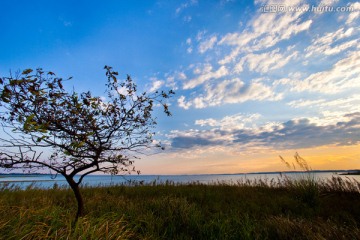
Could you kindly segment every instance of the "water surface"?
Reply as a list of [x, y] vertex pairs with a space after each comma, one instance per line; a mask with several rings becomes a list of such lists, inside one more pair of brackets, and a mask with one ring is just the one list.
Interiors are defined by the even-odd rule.
[[[339, 175], [338, 172], [326, 172], [304, 173], [300, 173], [272, 173], [238, 174], [211, 174], [189, 175], [129, 175], [123, 176], [119, 175], [115, 176], [107, 175], [91, 175], [84, 177], [82, 185], [91, 186], [125, 184], [132, 184], [135, 182], [139, 184], [157, 184], [169, 182], [186, 184], [194, 182], [198, 183], [207, 184], [221, 183], [236, 184], [239, 182], [249, 181], [259, 181], [260, 179], [267, 182], [283, 180], [285, 177], [294, 178], [303, 178], [312, 177], [319, 180], [324, 180], [332, 178], [334, 176], [339, 176], [344, 179], [354, 179], [360, 182], [360, 175]], [[36, 174], [24, 175], [10, 174], [8, 175], [0, 175], [0, 185], [7, 184], [19, 187], [23, 189], [27, 188], [29, 186], [35, 186], [41, 188], [51, 188], [55, 185], [60, 186], [68, 186], [63, 176], [58, 175], [54, 179], [54, 175], [46, 174]]]

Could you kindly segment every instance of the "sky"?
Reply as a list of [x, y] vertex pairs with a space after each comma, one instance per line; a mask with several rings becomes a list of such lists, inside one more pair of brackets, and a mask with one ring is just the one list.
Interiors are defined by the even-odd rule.
[[176, 93], [169, 103], [173, 117], [167, 117], [159, 111], [155, 113], [158, 119], [156, 140], [165, 144], [165, 150], [156, 154], [143, 155], [134, 164], [143, 174], [184, 174], [235, 173], [290, 170], [280, 161], [279, 154], [290, 162], [296, 152], [307, 160], [312, 169], [360, 169], [360, 1], [324, 0], [309, 1], [297, 0], [257, 0], [253, 1], [235, 0], [216, 0], [100, 1], [35, 1], [5, 0], [0, 2], [0, 30], [0, 76], [8, 76], [10, 71], [41, 67], [65, 78], [72, 76], [73, 80], [66, 86], [77, 91], [90, 91], [99, 97], [104, 94], [106, 79], [103, 67], [107, 65], [112, 66], [124, 79], [128, 73], [144, 92], [173, 89]]

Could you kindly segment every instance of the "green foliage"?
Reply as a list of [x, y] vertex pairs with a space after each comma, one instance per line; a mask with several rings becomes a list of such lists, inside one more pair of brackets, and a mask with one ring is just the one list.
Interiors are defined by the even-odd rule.
[[[113, 71], [111, 67], [105, 66], [107, 80], [105, 93], [107, 94], [107, 99], [92, 95], [90, 91], [80, 93], [67, 91], [63, 85], [63, 79], [58, 77], [52, 72], [45, 72], [41, 69], [27, 69], [15, 76], [3, 77], [0, 82], [0, 105], [4, 111], [0, 116], [0, 123], [5, 134], [9, 138], [0, 138], [0, 167], [8, 170], [19, 169], [36, 172], [39, 168], [47, 168], [53, 172], [63, 175], [74, 192], [78, 205], [77, 217], [83, 214], [83, 202], [79, 188], [84, 177], [95, 172], [101, 172], [113, 174], [136, 172], [133, 163], [139, 153], [151, 147], [157, 148], [162, 146], [153, 144], [154, 129], [156, 125], [156, 118], [152, 115], [155, 102], [161, 104], [165, 114], [171, 116], [166, 100], [174, 94], [173, 90], [150, 93], [139, 93], [136, 85], [129, 76], [124, 80], [118, 79], [118, 72]], [[51, 157], [43, 157], [41, 149], [46, 149], [46, 153]], [[80, 175], [79, 180], [74, 180], [74, 175]]]
[[[1, 115], [2, 125], [13, 132], [10, 139], [0, 139], [0, 147], [6, 146], [6, 149], [0, 149], [0, 166], [8, 169], [19, 168], [34, 170], [40, 167], [50, 168], [60, 174], [70, 176], [81, 173], [86, 175], [95, 171], [100, 171], [110, 173], [128, 172], [132, 171], [132, 153], [140, 151], [149, 147], [157, 147], [152, 144], [156, 122], [152, 114], [155, 102], [163, 106], [165, 114], [171, 116], [166, 100], [174, 94], [173, 90], [150, 93], [139, 93], [136, 85], [129, 75], [125, 80], [118, 80], [118, 74], [111, 67], [105, 66], [107, 80], [105, 93], [107, 96], [106, 100], [87, 92], [78, 93], [74, 91], [70, 92], [63, 87], [64, 80], [58, 77], [52, 72], [45, 72], [41, 69], [27, 69], [15, 76], [1, 78], [0, 87], [0, 103], [5, 111]], [[35, 152], [36, 148], [47, 148], [47, 152], [52, 152], [50, 159], [40, 159], [40, 153]]]
[[[171, 90], [167, 92], [163, 91], [151, 94], [143, 93], [138, 93], [136, 85], [129, 75], [123, 82], [117, 79], [118, 73], [112, 70], [110, 66], [105, 66], [107, 81], [106, 88], [107, 100], [94, 96], [89, 92], [78, 93], [74, 91], [69, 93], [63, 86], [63, 79], [58, 77], [52, 72], [44, 72], [41, 68], [35, 71], [28, 69], [14, 77], [13, 76], [1, 78], [0, 89], [1, 103], [5, 110], [2, 119], [5, 126], [18, 134], [23, 135], [19, 138], [13, 138], [10, 142], [15, 147], [21, 146], [28, 149], [32, 147], [49, 147], [53, 149], [56, 157], [51, 158], [51, 164], [46, 165], [44, 160], [34, 161], [24, 163], [24, 157], [15, 154], [8, 156], [1, 153], [0, 163], [6, 161], [13, 165], [18, 164], [31, 169], [34, 165], [49, 167], [49, 165], [61, 174], [66, 170], [72, 170], [75, 162], [90, 167], [98, 167], [100, 171], [114, 171], [127, 169], [116, 168], [117, 165], [131, 165], [123, 153], [121, 161], [116, 161], [118, 155], [114, 153], [141, 149], [150, 145], [154, 134], [152, 129], [156, 123], [155, 119], [152, 115], [154, 102], [160, 103], [167, 115], [171, 115], [165, 100], [175, 93]], [[114, 163], [113, 169], [102, 168], [100, 163]], [[62, 160], [71, 155], [71, 159]]]

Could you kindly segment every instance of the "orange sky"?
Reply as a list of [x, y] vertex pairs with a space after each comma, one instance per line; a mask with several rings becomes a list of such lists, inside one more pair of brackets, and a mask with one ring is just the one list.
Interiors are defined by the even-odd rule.
[[239, 154], [232, 152], [226, 152], [226, 149], [209, 149], [201, 151], [192, 150], [188, 152], [184, 151], [176, 153], [163, 153], [145, 157], [136, 161], [135, 166], [140, 170], [142, 174], [186, 174], [229, 173], [264, 172], [265, 171], [280, 171], [293, 170], [287, 168], [285, 164], [280, 161], [279, 154], [288, 162], [295, 162], [293, 157], [296, 151], [306, 160], [313, 170], [360, 169], [360, 144], [351, 146], [325, 146], [321, 147], [292, 150], [271, 150], [267, 149], [258, 153], [247, 153]]

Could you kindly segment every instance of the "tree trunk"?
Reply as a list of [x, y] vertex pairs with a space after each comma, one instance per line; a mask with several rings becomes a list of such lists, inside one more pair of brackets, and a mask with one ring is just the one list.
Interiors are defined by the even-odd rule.
[[70, 186], [73, 191], [74, 194], [77, 201], [77, 213], [75, 218], [75, 222], [76, 222], [78, 218], [84, 215], [84, 204], [80, 190], [79, 186], [72, 178], [68, 178], [68, 176], [66, 179]]

